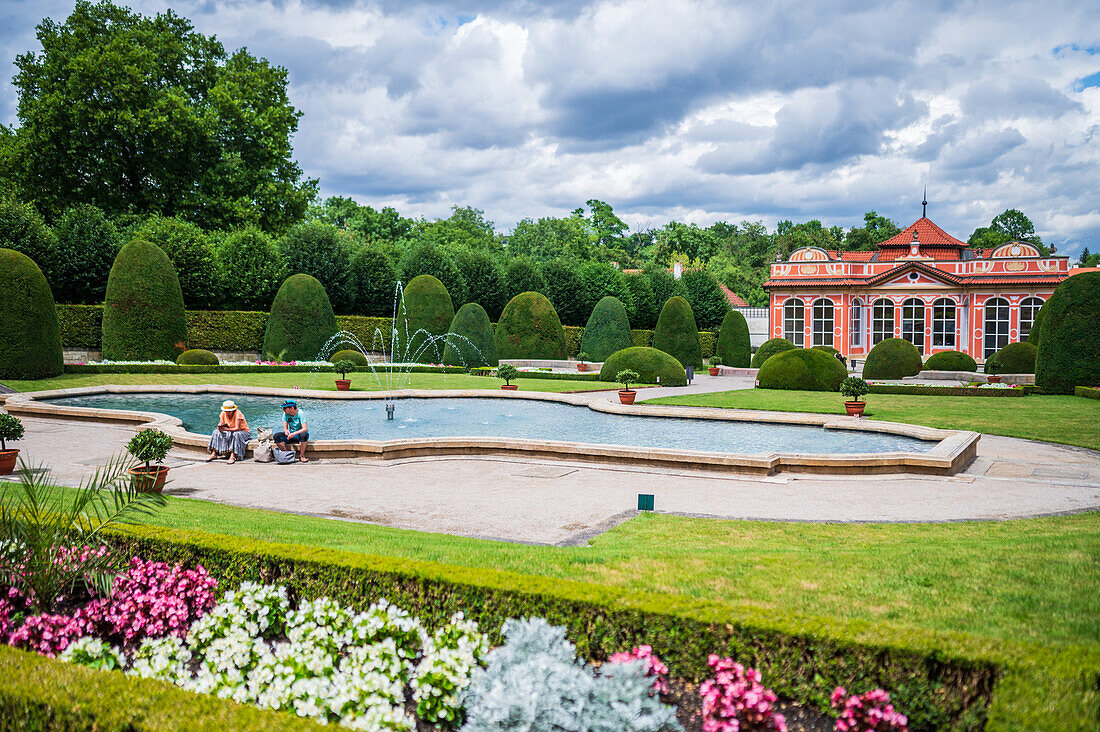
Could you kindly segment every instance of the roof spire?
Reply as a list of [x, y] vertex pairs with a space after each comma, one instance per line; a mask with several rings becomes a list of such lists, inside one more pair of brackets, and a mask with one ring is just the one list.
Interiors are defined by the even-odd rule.
[[922, 218], [926, 218], [928, 201], [927, 200], [927, 187], [925, 184], [924, 189], [924, 194], [922, 202]]

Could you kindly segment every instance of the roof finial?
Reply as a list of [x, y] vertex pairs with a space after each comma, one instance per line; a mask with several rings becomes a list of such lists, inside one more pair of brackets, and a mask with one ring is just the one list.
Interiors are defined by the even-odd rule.
[[928, 201], [927, 200], [927, 187], [925, 184], [924, 189], [924, 196], [922, 202], [922, 218], [926, 218]]

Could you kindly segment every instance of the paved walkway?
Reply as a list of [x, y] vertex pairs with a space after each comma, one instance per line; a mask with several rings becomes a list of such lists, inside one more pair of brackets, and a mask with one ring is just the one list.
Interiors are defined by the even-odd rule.
[[[771, 477], [716, 476], [711, 474], [504, 458], [423, 458], [382, 464], [368, 460], [321, 460], [302, 465], [204, 463], [194, 452], [172, 451], [168, 494], [234, 505], [340, 518], [415, 530], [548, 544], [577, 544], [633, 515], [639, 493], [654, 493], [657, 511], [728, 518], [811, 521], [937, 521], [971, 519], [1006, 519], [1100, 508], [1100, 453], [1003, 437], [983, 436], [976, 461], [964, 472], [952, 477], [890, 476], [812, 476], [786, 473]], [[30, 463], [49, 463], [57, 483], [75, 485], [109, 457], [120, 452], [133, 433], [133, 428], [25, 417], [26, 437], [19, 444]], [[718, 377], [722, 388], [729, 389], [731, 377]], [[592, 398], [611, 398], [606, 392]]]

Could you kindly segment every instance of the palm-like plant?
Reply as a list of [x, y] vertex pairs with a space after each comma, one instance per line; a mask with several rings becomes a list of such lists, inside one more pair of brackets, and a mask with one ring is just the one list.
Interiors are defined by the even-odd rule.
[[[163, 495], [136, 490], [126, 472], [132, 463], [122, 455], [97, 468], [93, 476], [74, 489], [58, 488], [52, 484], [50, 470], [30, 468], [21, 461], [16, 482], [4, 483], [0, 493], [0, 533], [6, 540], [0, 543], [0, 570], [4, 580], [23, 593], [34, 612], [49, 612], [61, 600], [86, 582], [103, 596], [109, 594], [115, 578], [125, 566], [126, 558], [114, 550], [97, 551], [105, 545], [103, 533], [109, 526], [132, 523], [166, 505]], [[77, 550], [64, 556], [71, 546]], [[94, 551], [81, 552], [84, 546]]]

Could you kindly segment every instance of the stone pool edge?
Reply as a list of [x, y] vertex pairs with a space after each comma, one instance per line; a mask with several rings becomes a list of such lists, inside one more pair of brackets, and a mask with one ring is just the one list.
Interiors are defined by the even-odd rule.
[[[318, 457], [347, 457], [389, 460], [431, 456], [488, 456], [501, 455], [610, 464], [698, 470], [738, 474], [771, 475], [781, 472], [836, 474], [898, 473], [953, 475], [965, 469], [976, 456], [980, 433], [822, 414], [636, 404], [630, 406], [591, 399], [591, 395], [544, 392], [487, 392], [483, 390], [404, 390], [389, 392], [341, 392], [294, 389], [292, 396], [311, 399], [496, 398], [547, 401], [587, 407], [596, 411], [628, 415], [732, 421], [752, 421], [889, 433], [938, 443], [928, 452], [855, 453], [844, 455], [785, 453], [754, 455], [602, 445], [588, 443], [507, 438], [420, 438], [386, 441], [364, 440], [312, 440], [311, 453]], [[44, 417], [138, 425], [137, 430], [157, 428], [172, 436], [177, 447], [204, 452], [210, 437], [183, 430], [181, 420], [161, 413], [65, 406], [41, 403], [43, 399], [104, 394], [177, 393], [195, 394], [208, 393], [286, 397], [289, 391], [282, 388], [218, 385], [106, 385], [1, 395], [0, 399], [9, 413]]]

